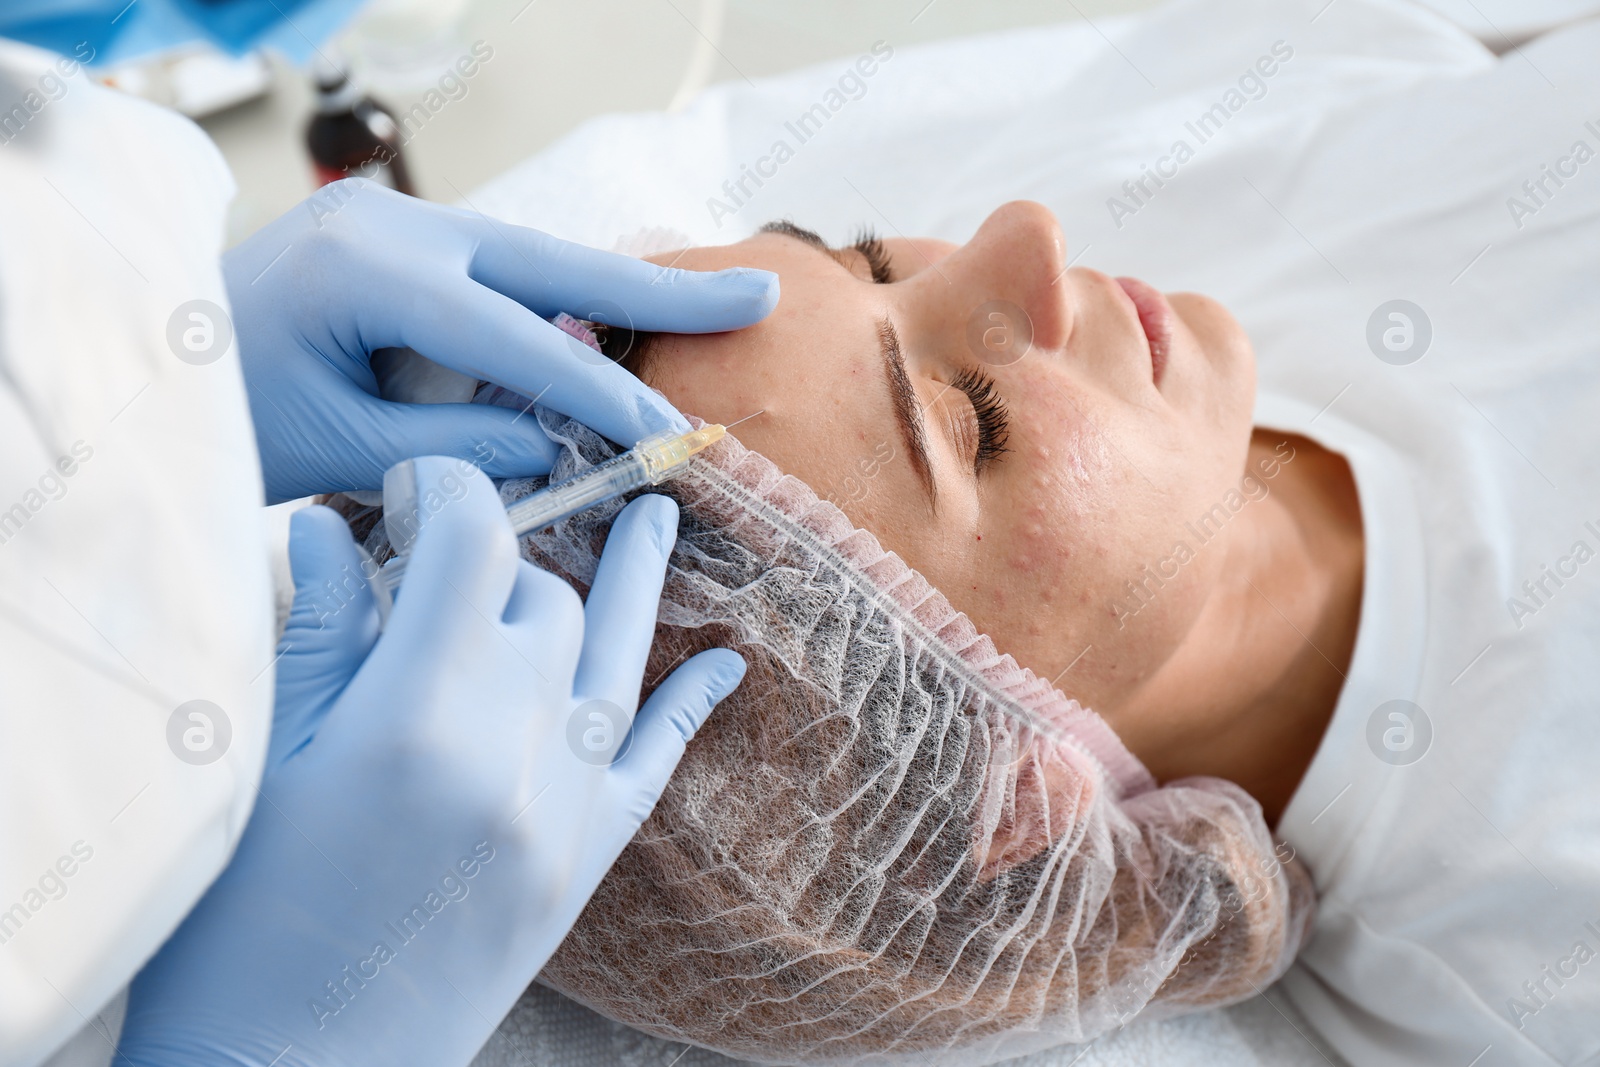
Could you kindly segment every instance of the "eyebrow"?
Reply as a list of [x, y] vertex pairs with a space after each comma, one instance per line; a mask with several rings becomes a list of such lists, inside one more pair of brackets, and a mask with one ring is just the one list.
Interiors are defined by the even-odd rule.
[[887, 383], [895, 417], [910, 455], [911, 463], [929, 498], [930, 509], [937, 511], [937, 493], [929, 455], [923, 410], [906, 369], [897, 334], [892, 322], [886, 317], [879, 321], [878, 330]]
[[757, 232], [784, 235], [801, 241], [831, 256], [835, 254], [835, 250], [815, 231], [802, 227], [787, 219], [779, 219], [764, 223]]
[[[887, 385], [895, 418], [908, 451], [912, 466], [927, 494], [931, 510], [937, 511], [937, 493], [927, 441], [926, 425], [923, 411], [908, 373], [896, 330], [889, 318], [883, 317], [878, 324], [878, 332]], [[839, 254], [818, 234], [784, 218], [765, 223], [758, 232], [782, 235], [799, 241], [837, 260]]]
[[797, 240], [827, 256], [840, 266], [850, 269], [839, 250], [831, 245], [817, 232], [801, 226], [787, 219], [779, 219], [767, 222], [758, 229], [757, 233], [781, 235]]

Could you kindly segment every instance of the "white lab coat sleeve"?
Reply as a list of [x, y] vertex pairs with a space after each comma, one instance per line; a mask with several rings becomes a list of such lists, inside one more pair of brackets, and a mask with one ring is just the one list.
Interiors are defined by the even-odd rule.
[[75, 63], [0, 41], [0, 472], [0, 1063], [36, 1065], [94, 1017], [162, 943], [226, 863], [252, 808], [269, 729], [274, 678], [270, 580], [259, 510], [263, 492], [237, 353], [222, 311], [228, 304], [218, 260], [232, 181], [216, 148], [187, 120], [95, 84]]

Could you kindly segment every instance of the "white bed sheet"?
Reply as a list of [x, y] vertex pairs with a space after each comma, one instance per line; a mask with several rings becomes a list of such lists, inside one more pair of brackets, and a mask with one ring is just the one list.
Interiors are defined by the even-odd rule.
[[[1189, 1], [1114, 20], [997, 33], [895, 50], [867, 81], [864, 96], [847, 102], [804, 144], [788, 128], [799, 115], [822, 100], [859, 58], [851, 55], [757, 83], [729, 82], [711, 88], [681, 114], [643, 113], [602, 115], [467, 197], [477, 211], [607, 248], [645, 231], [665, 229], [701, 245], [734, 242], [771, 218], [789, 216], [838, 239], [866, 221], [885, 231], [963, 240], [1004, 196], [1031, 196], [1052, 205], [1067, 225], [1069, 241], [1103, 250], [1152, 226], [1112, 225], [1103, 201], [1187, 134], [1186, 126], [1282, 39], [1295, 53], [1267, 83], [1267, 94], [1230, 118], [1223, 138], [1208, 143], [1186, 172], [1222, 152], [1289, 160], [1328, 117], [1427, 80], [1471, 75], [1495, 63], [1490, 51], [1448, 21], [1403, 0], [1288, 0], [1282, 3]], [[732, 203], [722, 183], [736, 180], [782, 139], [795, 154], [729, 217], [712, 208], [712, 200]], [[1181, 197], [1165, 189], [1152, 208], [1165, 207]]]
[[[1006, 1067], [1343, 1067], [1344, 1061], [1315, 1036], [1292, 1005], [1274, 990], [1233, 1007], [1155, 1023], [1138, 1022], [1087, 1047], [1066, 1047], [1007, 1062]], [[551, 991], [536, 987], [522, 1000], [474, 1061], [471, 1067], [738, 1067], [737, 1061], [697, 1048], [652, 1038], [599, 1015]]]
[[1600, 15], [1600, 0], [1418, 0], [1473, 34], [1496, 52], [1502, 52], [1544, 32]]

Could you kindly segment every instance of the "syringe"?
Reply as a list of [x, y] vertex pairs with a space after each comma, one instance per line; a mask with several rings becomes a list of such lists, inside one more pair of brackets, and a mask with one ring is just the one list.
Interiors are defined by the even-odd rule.
[[[720, 424], [708, 424], [683, 434], [664, 432], [646, 438], [632, 449], [572, 477], [535, 492], [506, 506], [507, 515], [517, 536], [533, 532], [639, 488], [658, 484], [683, 470], [695, 455], [723, 438], [727, 428]], [[415, 478], [407, 464], [398, 465], [386, 475], [383, 491], [386, 533], [397, 555], [378, 571], [377, 594], [383, 616], [388, 605], [382, 603], [398, 588], [418, 529], [418, 505]]]
[[573, 477], [529, 495], [507, 506], [507, 514], [515, 533], [519, 536], [547, 527], [566, 518], [641, 487], [658, 484], [684, 469], [695, 455], [723, 438], [727, 430], [720, 424], [708, 424], [683, 434], [664, 432], [644, 439], [634, 448]]

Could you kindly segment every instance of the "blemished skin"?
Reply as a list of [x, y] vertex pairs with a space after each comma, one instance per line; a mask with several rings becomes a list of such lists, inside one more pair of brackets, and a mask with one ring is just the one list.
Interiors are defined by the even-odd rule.
[[[1304, 438], [1252, 427], [1255, 354], [1241, 327], [1219, 303], [1187, 292], [1167, 297], [1169, 336], [1155, 322], [1151, 340], [1128, 290], [1101, 272], [1068, 264], [1067, 244], [1052, 213], [1034, 202], [1012, 202], [995, 210], [965, 245], [903, 237], [831, 252], [792, 232], [764, 232], [732, 245], [665, 253], [652, 260], [700, 271], [744, 264], [778, 272], [783, 294], [772, 316], [740, 332], [699, 336], [658, 335], [638, 369], [680, 409], [723, 424], [762, 412], [733, 431], [740, 440], [804, 481], [920, 571], [1004, 651], [1102, 715], [1161, 782], [1201, 773], [1234, 780], [1256, 797], [1273, 824], [1308, 766], [1332, 712], [1354, 644], [1361, 596], [1364, 545], [1357, 493], [1346, 461]], [[909, 383], [924, 414], [930, 497], [895, 409], [880, 334], [884, 319], [892, 323]], [[1022, 307], [1031, 323], [1032, 345], [1020, 357], [969, 344], [969, 319], [993, 300]], [[995, 435], [995, 402], [1005, 410], [1006, 429]]]

